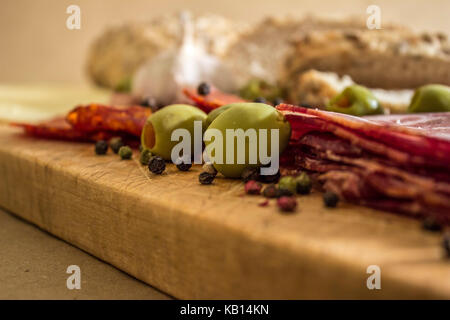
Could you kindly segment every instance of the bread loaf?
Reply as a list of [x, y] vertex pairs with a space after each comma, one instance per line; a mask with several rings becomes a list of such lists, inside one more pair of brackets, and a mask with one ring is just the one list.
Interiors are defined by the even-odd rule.
[[[131, 78], [139, 66], [149, 59], [166, 50], [173, 48], [178, 45], [181, 40], [183, 33], [180, 14], [163, 15], [148, 22], [131, 22], [108, 29], [95, 40], [90, 49], [87, 60], [87, 73], [94, 83], [104, 87], [115, 88], [120, 82]], [[204, 46], [210, 54], [219, 56], [223, 55], [232, 41], [237, 37], [237, 32], [243, 28], [240, 24], [233, 23], [223, 17], [211, 14], [192, 16], [196, 40]]]
[[295, 43], [287, 55], [285, 62], [285, 71], [282, 82], [288, 87], [296, 87], [299, 75], [310, 69], [336, 73], [341, 76], [348, 75], [357, 83], [374, 88], [394, 89], [415, 88], [425, 84], [436, 83], [450, 85], [450, 47], [445, 34], [427, 34], [419, 35], [406, 30], [353, 30], [351, 31], [339, 31], [311, 32]]
[[[226, 62], [232, 67], [237, 78], [238, 83], [242, 86], [246, 84], [250, 79], [258, 78], [275, 85], [280, 79], [283, 74], [283, 69], [286, 55], [291, 47], [292, 42], [305, 38], [310, 32], [321, 30], [340, 30], [345, 33], [356, 30], [363, 30], [367, 28], [364, 20], [354, 18], [342, 19], [327, 19], [310, 16], [301, 19], [297, 19], [285, 17], [270, 17], [265, 19], [239, 36], [235, 42], [230, 46], [224, 58]], [[385, 25], [386, 30], [396, 30], [402, 28], [392, 25]]]

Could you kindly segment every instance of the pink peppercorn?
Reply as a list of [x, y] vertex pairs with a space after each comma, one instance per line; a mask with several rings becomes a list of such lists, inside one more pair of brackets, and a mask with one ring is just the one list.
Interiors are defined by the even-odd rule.
[[283, 197], [281, 197], [277, 199], [277, 204], [281, 211], [287, 212], [291, 212], [294, 211], [297, 205], [297, 201], [296, 201], [295, 197], [281, 196]]
[[254, 195], [258, 195], [261, 193], [262, 185], [262, 184], [254, 180], [249, 180], [245, 185], [245, 192], [248, 194]]

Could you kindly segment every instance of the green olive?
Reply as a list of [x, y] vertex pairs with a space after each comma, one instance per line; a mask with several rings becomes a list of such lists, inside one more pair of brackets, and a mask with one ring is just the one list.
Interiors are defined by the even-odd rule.
[[[259, 144], [261, 131], [258, 129], [266, 129], [267, 137], [267, 156], [272, 156], [271, 149], [271, 129], [278, 129], [279, 138], [277, 142], [279, 154], [283, 151], [288, 144], [291, 132], [291, 128], [289, 123], [279, 111], [269, 105], [258, 103], [238, 103], [229, 105], [228, 111], [223, 112], [214, 119], [205, 133], [206, 134], [219, 131], [222, 138], [223, 147], [222, 151], [223, 155], [222, 163], [215, 158], [213, 164], [216, 170], [227, 177], [234, 178], [240, 177], [243, 170], [248, 167], [259, 167], [262, 163], [260, 156]], [[254, 132], [258, 142], [254, 146], [250, 146], [249, 139], [245, 138], [245, 142], [244, 149], [245, 153], [243, 163], [238, 163], [237, 138], [234, 138], [234, 159], [229, 164], [226, 158], [228, 151], [229, 156], [233, 150], [227, 150], [227, 129], [242, 129], [244, 133], [250, 132]], [[217, 154], [209, 154], [217, 151], [208, 150], [208, 145], [216, 142], [215, 137], [210, 140], [205, 139], [208, 155], [212, 160]], [[255, 154], [249, 155], [250, 150], [255, 151]], [[255, 131], [246, 131], [249, 129], [255, 129]]]
[[202, 130], [204, 131], [206, 127], [205, 124], [207, 115], [202, 111], [194, 106], [179, 104], [175, 104], [163, 108], [152, 114], [148, 119], [143, 129], [141, 137], [141, 142], [144, 148], [149, 149], [151, 153], [161, 156], [164, 160], [170, 160], [172, 148], [180, 142], [178, 141], [171, 141], [172, 132], [176, 129], [182, 128], [186, 129], [190, 132], [192, 152], [194, 147], [194, 121], [202, 121]]
[[209, 126], [215, 118], [234, 105], [237, 105], [235, 104], [228, 104], [215, 109], [208, 113], [206, 121], [206, 126], [209, 127]]
[[414, 94], [408, 109], [409, 112], [450, 112], [450, 87], [443, 85], [435, 84], [431, 84], [420, 87], [416, 90]]
[[245, 86], [240, 89], [239, 94], [243, 98], [247, 100], [252, 101], [258, 98], [262, 97], [267, 100], [272, 101], [277, 98], [281, 98], [285, 96], [285, 93], [283, 89], [275, 85], [270, 84], [263, 80], [255, 79], [251, 79]]
[[209, 113], [207, 117], [206, 122], [207, 128], [211, 124], [213, 120], [219, 116], [219, 115], [228, 110], [232, 107], [241, 104], [233, 103], [232, 104], [224, 105], [220, 107], [215, 109]]
[[329, 101], [327, 105], [327, 110], [330, 111], [348, 114], [358, 116], [378, 114], [383, 114], [384, 112], [382, 107], [370, 90], [362, 86], [356, 85], [352, 85], [347, 87], [338, 95]]

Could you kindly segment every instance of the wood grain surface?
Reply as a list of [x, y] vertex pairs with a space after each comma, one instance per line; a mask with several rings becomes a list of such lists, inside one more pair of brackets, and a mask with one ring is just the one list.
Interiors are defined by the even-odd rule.
[[[338, 209], [324, 209], [319, 193], [299, 198], [299, 211], [290, 215], [280, 214], [273, 203], [266, 207], [259, 206], [263, 198], [244, 196], [242, 182], [218, 178], [212, 186], [199, 185], [197, 176], [202, 168], [196, 166], [188, 173], [180, 172], [171, 165], [162, 176], [153, 176], [137, 162], [137, 153], [131, 161], [121, 161], [117, 155], [95, 156], [93, 145], [40, 140], [23, 136], [17, 128], [0, 126], [0, 205], [53, 234], [167, 293], [179, 298], [444, 298], [450, 298], [450, 262], [442, 257], [439, 235], [423, 231], [417, 221], [347, 204], [340, 204]], [[377, 264], [381, 268], [382, 290], [368, 290], [366, 286], [366, 267]]]

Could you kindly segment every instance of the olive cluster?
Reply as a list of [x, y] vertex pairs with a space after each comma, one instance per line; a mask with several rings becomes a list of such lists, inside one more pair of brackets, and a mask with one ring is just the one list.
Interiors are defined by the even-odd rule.
[[[378, 100], [369, 89], [359, 85], [352, 85], [347, 87], [339, 94], [330, 100], [327, 106], [327, 110], [335, 112], [344, 113], [357, 116], [361, 116], [377, 114], [383, 114], [384, 110]], [[450, 87], [444, 85], [434, 84], [429, 84], [416, 89], [408, 108], [408, 112], [412, 113], [425, 112], [450, 112]]]

